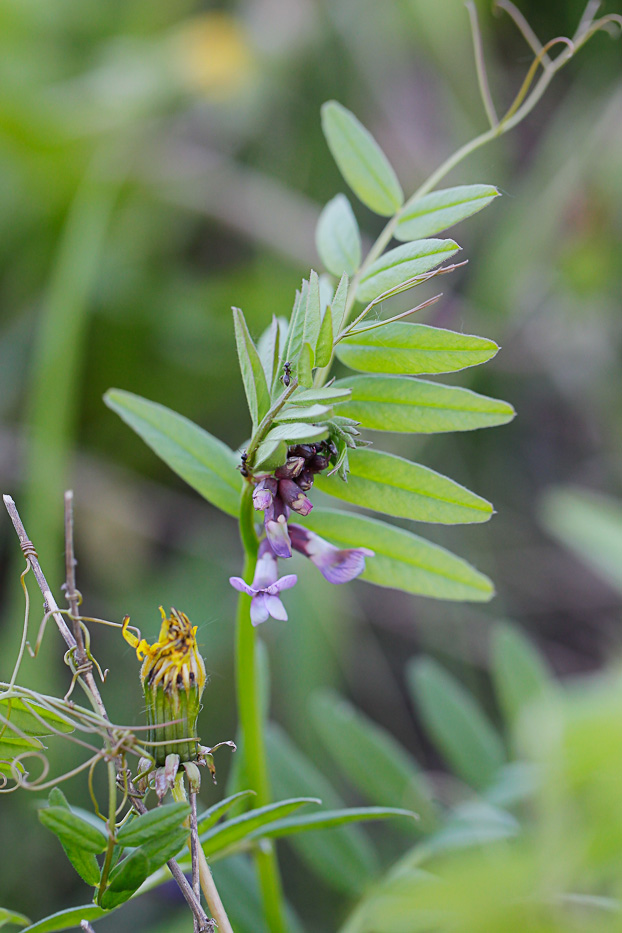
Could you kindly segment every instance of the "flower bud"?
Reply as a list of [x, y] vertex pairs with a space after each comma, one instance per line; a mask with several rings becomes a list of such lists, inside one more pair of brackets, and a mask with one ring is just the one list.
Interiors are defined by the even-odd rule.
[[150, 728], [146, 745], [152, 745], [156, 766], [172, 765], [172, 760], [167, 761], [167, 756], [178, 756], [177, 763], [197, 760], [197, 734], [196, 727], [201, 698], [206, 680], [205, 666], [196, 645], [196, 631], [185, 614], [172, 609], [169, 617], [161, 606], [162, 624], [158, 639], [152, 646], [128, 631], [129, 616], [125, 618], [122, 631], [127, 642], [135, 648], [138, 659], [143, 661], [140, 674], [146, 705], [148, 724]]

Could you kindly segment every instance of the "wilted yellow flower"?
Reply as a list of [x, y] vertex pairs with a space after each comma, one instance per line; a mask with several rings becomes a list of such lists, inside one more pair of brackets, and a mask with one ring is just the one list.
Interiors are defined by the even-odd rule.
[[196, 626], [192, 626], [187, 616], [172, 607], [169, 617], [160, 606], [163, 621], [157, 641], [152, 646], [144, 639], [140, 639], [128, 630], [129, 616], [124, 619], [122, 630], [124, 638], [136, 651], [138, 659], [143, 661], [140, 676], [146, 702], [148, 724], [152, 727], [149, 733], [148, 744], [165, 742], [161, 745], [153, 745], [156, 765], [163, 765], [168, 754], [179, 754], [181, 761], [192, 761], [197, 759], [197, 743], [196, 722], [200, 707], [200, 700], [206, 681], [206, 673], [203, 660], [198, 651], [196, 640]]

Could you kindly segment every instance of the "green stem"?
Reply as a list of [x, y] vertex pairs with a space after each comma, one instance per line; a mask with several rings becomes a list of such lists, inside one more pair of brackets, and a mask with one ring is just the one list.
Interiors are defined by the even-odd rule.
[[107, 823], [108, 833], [108, 842], [101, 877], [97, 899], [99, 904], [101, 904], [101, 899], [106, 889], [112, 859], [115, 845], [116, 811], [117, 798], [116, 783], [116, 772], [114, 762], [110, 759], [107, 764], [108, 776], [108, 793], [109, 799], [108, 804], [109, 814]]
[[271, 428], [274, 420], [298, 386], [298, 380], [293, 378], [290, 384], [272, 406], [261, 421], [251, 439], [247, 452], [247, 468], [252, 471], [254, 456], [259, 446]]
[[[271, 802], [271, 795], [264, 736], [261, 688], [258, 676], [256, 634], [250, 620], [250, 597], [242, 592], [238, 598], [236, 652], [236, 685], [239, 719], [239, 729], [246, 773], [250, 788], [256, 792], [255, 803], [259, 808]], [[255, 859], [262, 896], [266, 920], [270, 933], [287, 933], [283, 904], [282, 888], [274, 844], [255, 849]], [[258, 541], [254, 526], [254, 513], [252, 501], [252, 485], [247, 482], [242, 494], [240, 518], [240, 532], [245, 555], [243, 576], [246, 581], [253, 580], [257, 559]]]

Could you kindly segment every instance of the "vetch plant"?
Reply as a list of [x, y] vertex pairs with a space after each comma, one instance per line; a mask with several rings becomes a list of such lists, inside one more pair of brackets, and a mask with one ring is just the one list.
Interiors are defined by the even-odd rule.
[[[555, 74], [596, 31], [622, 19], [614, 15], [597, 20], [590, 2], [574, 36], [540, 44], [509, 0], [497, 4], [511, 14], [535, 55], [512, 105], [500, 119], [492, 102], [473, 2], [467, 3], [473, 29], [478, 80], [490, 128], [455, 152], [409, 198], [376, 140], [350, 111], [334, 100], [322, 107], [322, 127], [328, 146], [349, 188], [367, 208], [388, 221], [365, 257], [357, 221], [346, 194], [340, 193], [325, 206], [317, 227], [317, 249], [327, 273], [312, 271], [297, 290], [289, 321], [276, 316], [255, 342], [240, 308], [233, 308], [233, 330], [251, 424], [250, 437], [235, 451], [203, 429], [161, 405], [114, 388], [104, 400], [179, 475], [212, 504], [237, 520], [244, 553], [242, 573], [229, 579], [238, 596], [236, 644], [236, 687], [239, 721], [237, 763], [248, 787], [199, 815], [196, 798], [201, 764], [213, 772], [212, 749], [201, 745], [196, 723], [206, 676], [191, 621], [178, 609], [163, 610], [159, 638], [151, 645], [124, 620], [121, 631], [142, 662], [141, 679], [148, 713], [145, 732], [111, 724], [93, 674], [94, 661], [75, 583], [71, 511], [68, 505], [66, 611], [57, 607], [10, 496], [5, 498], [27, 561], [44, 593], [46, 618], [52, 614], [68, 648], [65, 659], [73, 674], [69, 693], [60, 700], [21, 689], [16, 682], [27, 641], [28, 606], [20, 652], [11, 679], [1, 686], [0, 774], [5, 774], [5, 790], [51, 788], [50, 805], [40, 818], [58, 836], [73, 866], [95, 892], [93, 903], [30, 928], [51, 931], [75, 921], [89, 923], [166, 879], [166, 864], [185, 895], [197, 930], [232, 930], [206, 861], [250, 849], [256, 862], [266, 924], [272, 933], [288, 930], [274, 841], [278, 837], [362, 820], [414, 815], [409, 810], [375, 807], [292, 815], [302, 805], [320, 803], [313, 796], [272, 801], [258, 666], [258, 625], [287, 622], [287, 591], [298, 583], [286, 564], [295, 550], [307, 557], [330, 583], [340, 585], [359, 577], [368, 582], [438, 599], [488, 601], [494, 593], [491, 580], [465, 560], [400, 526], [350, 509], [326, 508], [314, 502], [315, 490], [355, 507], [414, 522], [459, 524], [488, 521], [494, 509], [486, 499], [430, 468], [378, 448], [364, 432], [429, 433], [471, 430], [505, 424], [515, 416], [509, 403], [421, 377], [455, 372], [490, 361], [500, 349], [494, 341], [409, 320], [442, 297], [439, 293], [404, 311], [380, 317], [390, 299], [456, 270], [457, 241], [436, 236], [489, 205], [500, 194], [493, 185], [475, 184], [438, 189], [444, 177], [473, 151], [513, 128], [531, 112]], [[74, 812], [56, 785], [63, 777], [31, 782], [24, 763], [32, 754], [45, 760], [40, 739], [47, 731], [68, 735], [92, 753], [73, 773], [87, 770], [99, 830]], [[108, 804], [103, 813], [92, 790], [92, 771], [101, 761], [107, 768]], [[75, 683], [83, 689], [94, 712], [69, 699]], [[240, 801], [252, 808], [219, 824], [219, 819]], [[331, 373], [336, 359], [350, 372], [337, 380]], [[159, 805], [149, 811], [144, 801], [154, 791]], [[212, 920], [201, 905], [202, 888]]]

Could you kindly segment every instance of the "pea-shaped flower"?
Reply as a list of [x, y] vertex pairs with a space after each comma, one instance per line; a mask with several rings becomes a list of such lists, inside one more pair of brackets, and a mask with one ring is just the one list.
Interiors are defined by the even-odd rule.
[[156, 765], [163, 766], [169, 754], [179, 755], [181, 762], [196, 760], [198, 756], [196, 724], [206, 677], [204, 662], [198, 651], [196, 640], [196, 626], [192, 626], [187, 616], [172, 607], [169, 617], [161, 606], [162, 623], [158, 639], [152, 646], [144, 639], [140, 639], [128, 630], [129, 616], [124, 619], [122, 631], [124, 638], [136, 651], [138, 659], [143, 661], [140, 674], [146, 705], [149, 729], [148, 744], [152, 746]]

